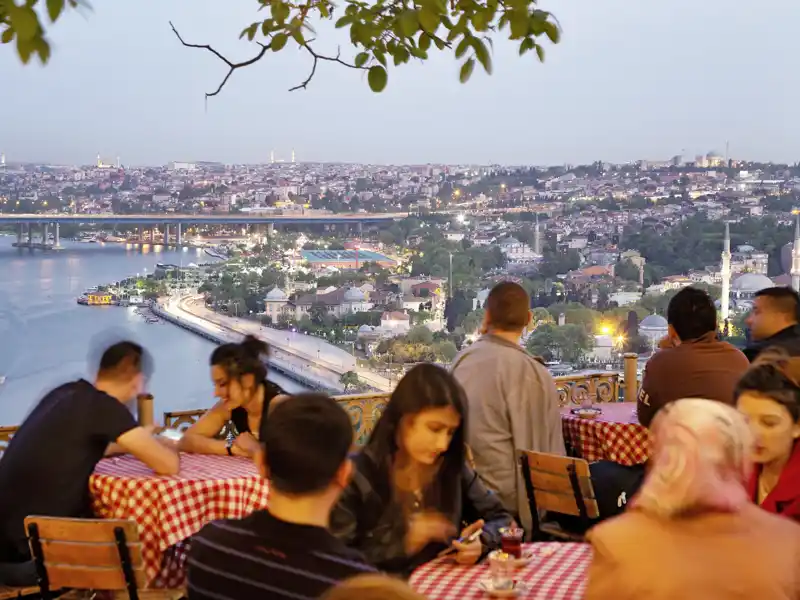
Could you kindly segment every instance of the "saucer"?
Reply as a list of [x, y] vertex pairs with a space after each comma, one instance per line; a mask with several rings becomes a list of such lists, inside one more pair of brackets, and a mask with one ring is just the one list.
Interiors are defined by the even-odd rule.
[[594, 419], [598, 417], [602, 412], [600, 408], [591, 407], [593, 408], [575, 408], [571, 409], [571, 413], [583, 419]]
[[506, 589], [498, 590], [494, 589], [492, 580], [491, 578], [487, 578], [480, 581], [479, 584], [480, 589], [488, 594], [492, 597], [499, 598], [513, 598], [519, 595], [521, 589], [518, 582], [514, 581], [512, 589]]

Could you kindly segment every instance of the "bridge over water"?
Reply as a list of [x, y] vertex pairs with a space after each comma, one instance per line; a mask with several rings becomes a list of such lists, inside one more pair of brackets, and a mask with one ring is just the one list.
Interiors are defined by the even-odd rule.
[[[42, 214], [0, 214], [0, 225], [17, 225], [17, 247], [58, 248], [60, 244], [60, 225], [67, 223], [74, 224], [139, 225], [141, 241], [143, 226], [163, 226], [165, 244], [170, 238], [170, 228], [174, 228], [176, 246], [182, 246], [182, 227], [188, 225], [266, 225], [269, 232], [274, 226], [291, 225], [326, 225], [334, 227], [354, 228], [360, 232], [364, 224], [372, 225], [387, 224], [408, 217], [407, 213], [378, 213], [328, 214], [317, 212], [306, 212], [298, 214], [251, 214], [247, 213], [225, 214], [109, 214], [64, 214], [60, 213]], [[34, 242], [34, 229], [37, 225], [41, 227], [41, 243]], [[49, 228], [52, 224], [53, 228], [53, 245], [49, 245]], [[22, 241], [27, 231], [27, 242]]]

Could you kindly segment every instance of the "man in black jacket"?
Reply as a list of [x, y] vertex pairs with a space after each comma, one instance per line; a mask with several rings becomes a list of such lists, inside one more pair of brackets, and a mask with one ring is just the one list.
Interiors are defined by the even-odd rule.
[[771, 347], [778, 347], [784, 350], [791, 356], [800, 356], [800, 295], [790, 287], [770, 287], [756, 293], [752, 310], [746, 319], [746, 323], [751, 333], [752, 343], [743, 351], [751, 363], [764, 350]]

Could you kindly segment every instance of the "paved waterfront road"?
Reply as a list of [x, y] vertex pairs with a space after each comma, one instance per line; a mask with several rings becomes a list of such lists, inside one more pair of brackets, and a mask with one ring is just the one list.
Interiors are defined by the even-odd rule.
[[379, 390], [388, 391], [392, 389], [390, 381], [385, 377], [358, 367], [355, 357], [346, 351], [316, 337], [294, 332], [265, 327], [253, 321], [220, 315], [206, 308], [202, 296], [190, 296], [178, 300], [170, 299], [167, 309], [184, 318], [189, 315], [201, 320], [213, 327], [228, 329], [241, 333], [250, 333], [268, 342], [272, 348], [282, 352], [284, 356], [294, 355], [302, 365], [313, 364], [312, 372], [322, 376], [334, 374], [337, 382], [339, 375], [348, 371], [357, 371], [360, 378]]

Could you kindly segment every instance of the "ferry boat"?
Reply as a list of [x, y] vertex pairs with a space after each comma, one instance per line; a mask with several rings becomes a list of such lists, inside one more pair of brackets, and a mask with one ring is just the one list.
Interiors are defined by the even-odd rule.
[[118, 304], [118, 299], [110, 292], [88, 291], [77, 299], [77, 303], [81, 305], [106, 306], [114, 305]]

